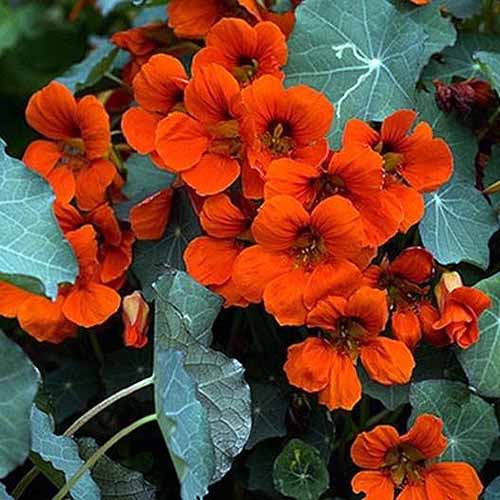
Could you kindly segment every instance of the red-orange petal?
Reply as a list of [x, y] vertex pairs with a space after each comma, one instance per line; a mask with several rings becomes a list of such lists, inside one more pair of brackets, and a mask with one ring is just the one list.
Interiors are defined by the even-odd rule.
[[132, 247], [135, 240], [133, 232], [129, 231], [125, 231], [123, 234], [122, 240], [119, 246], [114, 246], [106, 244], [102, 244], [101, 251], [103, 255], [100, 265], [100, 278], [103, 283], [108, 284], [113, 283], [126, 273], [132, 262]]
[[381, 137], [384, 144], [385, 145], [390, 148], [396, 146], [407, 136], [408, 132], [415, 121], [417, 117], [417, 113], [415, 111], [407, 109], [403, 109], [395, 112], [385, 119], [382, 124], [381, 131]]
[[106, 192], [109, 186], [112, 184], [116, 174], [116, 168], [112, 162], [102, 159], [95, 161], [88, 167], [81, 170], [78, 174], [76, 179], [75, 194], [78, 207], [82, 210], [91, 210], [106, 200]]
[[385, 188], [396, 197], [400, 201], [403, 212], [403, 219], [400, 225], [400, 231], [406, 233], [410, 228], [421, 220], [424, 214], [424, 201], [422, 195], [416, 190], [410, 187], [395, 182], [390, 184]]
[[75, 99], [67, 87], [55, 81], [53, 81], [45, 87], [34, 94], [29, 101], [26, 110], [26, 119], [29, 125], [41, 134], [49, 138], [59, 140], [79, 137], [79, 130], [77, 116], [77, 104]]
[[259, 245], [255, 245], [246, 249], [239, 255], [234, 264], [232, 277], [244, 297], [251, 302], [261, 302], [266, 286], [275, 278], [292, 270], [293, 268], [293, 261], [287, 252], [271, 252]]
[[403, 342], [385, 337], [376, 337], [361, 347], [361, 361], [371, 379], [377, 382], [385, 385], [398, 384], [406, 384], [410, 379], [415, 365], [415, 361], [411, 352]]
[[358, 288], [362, 280], [362, 276], [361, 272], [357, 266], [350, 262], [345, 260], [332, 260], [320, 264], [315, 267], [311, 275], [304, 294], [304, 303], [309, 310], [320, 300], [329, 295], [348, 297]]
[[388, 318], [388, 311], [387, 294], [385, 291], [363, 286], [357, 290], [349, 297], [344, 314], [349, 317], [356, 318], [363, 327], [370, 333], [377, 334], [384, 329]]
[[356, 257], [364, 245], [365, 238], [364, 231], [359, 212], [354, 207], [350, 201], [340, 196], [336, 195], [326, 199], [317, 205], [311, 215], [311, 225], [316, 234], [322, 238], [323, 243], [332, 256], [339, 259], [351, 259]]
[[333, 350], [329, 383], [319, 394], [319, 402], [327, 406], [328, 409], [332, 411], [336, 409], [340, 409], [351, 410], [361, 398], [362, 392], [361, 384], [354, 364], [349, 356], [339, 351]]
[[173, 29], [178, 38], [201, 38], [205, 36], [211, 27], [217, 20], [219, 16], [219, 0], [173, 0], [169, 3], [168, 12], [168, 24]]
[[156, 129], [161, 119], [161, 115], [149, 112], [138, 107], [134, 107], [129, 109], [123, 114], [121, 124], [122, 130], [127, 142], [133, 149], [142, 154], [148, 154], [155, 150], [155, 139]]
[[335, 331], [337, 320], [345, 316], [347, 301], [345, 298], [338, 296], [330, 295], [319, 301], [308, 314], [306, 323], [308, 327], [316, 327], [326, 331]]
[[234, 98], [240, 93], [240, 87], [236, 79], [225, 69], [221, 66], [216, 64], [210, 64], [200, 68], [195, 74], [185, 90], [185, 105], [190, 114], [203, 123], [212, 124], [229, 120], [227, 117], [232, 115], [232, 107]]
[[234, 261], [241, 251], [241, 246], [233, 239], [218, 239], [207, 236], [201, 236], [192, 240], [188, 245], [184, 253], [184, 259], [188, 273], [198, 281], [204, 285], [221, 285], [230, 279]]
[[310, 276], [302, 268], [298, 268], [281, 275], [273, 279], [265, 288], [263, 299], [266, 311], [274, 316], [280, 325], [300, 326], [304, 324], [306, 319], [307, 313], [303, 300], [304, 291]]
[[388, 452], [399, 445], [400, 441], [399, 435], [397, 431], [393, 426], [387, 425], [379, 425], [370, 431], [360, 433], [355, 439], [350, 451], [353, 462], [359, 467], [375, 470], [383, 467], [385, 463], [385, 458]]
[[41, 342], [45, 341], [57, 344], [68, 338], [75, 337], [77, 332], [77, 326], [65, 317], [62, 310], [66, 299], [60, 292], [54, 302], [47, 298], [33, 294], [19, 306], [18, 313], [18, 319], [21, 327], [34, 338]]
[[303, 390], [309, 392], [316, 392], [321, 390], [326, 387], [330, 379], [330, 372], [333, 350], [329, 343], [319, 338], [311, 337], [300, 343], [291, 345], [288, 349], [287, 360], [283, 368], [290, 384]]
[[342, 145], [345, 147], [360, 147], [371, 148], [377, 145], [380, 140], [380, 135], [366, 123], [364, 121], [357, 119], [349, 119], [346, 124], [343, 132]]
[[90, 282], [83, 286], [75, 286], [68, 295], [64, 303], [62, 310], [67, 319], [83, 327], [88, 328], [104, 323], [110, 317], [119, 309], [121, 302], [121, 297], [116, 291], [109, 287], [95, 282]]
[[211, 236], [217, 238], [234, 238], [243, 232], [248, 229], [248, 220], [238, 207], [234, 205], [229, 197], [225, 194], [220, 194], [207, 198], [203, 205], [200, 215], [200, 222], [204, 230]]
[[404, 250], [394, 259], [389, 268], [391, 273], [397, 276], [408, 280], [414, 283], [419, 284], [425, 283], [431, 279], [434, 273], [434, 260], [432, 254], [424, 248], [418, 247], [411, 247]]
[[467, 463], [459, 462], [442, 462], [429, 465], [425, 472], [425, 487], [427, 498], [434, 500], [447, 500], [451, 498], [454, 500], [474, 500], [478, 499], [483, 488], [482, 484], [474, 468]]
[[308, 164], [295, 161], [287, 158], [283, 158], [271, 162], [267, 170], [265, 178], [264, 195], [266, 199], [279, 195], [288, 195], [293, 197], [308, 207], [314, 200], [316, 196], [316, 190], [313, 182], [320, 177], [321, 173], [319, 168]]
[[155, 146], [157, 151], [161, 158], [170, 169], [177, 172], [187, 170], [199, 163], [209, 144], [209, 140], [204, 126], [194, 119], [183, 113], [177, 112], [173, 112], [158, 123], [155, 136]]
[[109, 118], [104, 106], [95, 96], [87, 95], [78, 101], [76, 115], [87, 158], [93, 160], [103, 157], [108, 150], [111, 144], [110, 125]]
[[24, 301], [31, 297], [32, 293], [6, 282], [0, 281], [0, 315], [9, 318], [15, 318], [19, 307]]
[[37, 172], [43, 177], [47, 179], [49, 174], [51, 173], [61, 158], [62, 154], [56, 142], [41, 140], [35, 140], [29, 144], [24, 153], [23, 158], [24, 163], [31, 169]]
[[409, 444], [419, 450], [426, 459], [431, 459], [436, 458], [443, 454], [447, 446], [447, 439], [443, 433], [443, 421], [439, 418], [433, 415], [427, 414], [423, 414], [417, 417], [412, 427], [401, 438], [401, 443]]
[[267, 249], [276, 251], [285, 250], [291, 248], [295, 242], [301, 230], [308, 226], [310, 219], [309, 215], [300, 202], [290, 196], [280, 195], [265, 201], [254, 220], [252, 227], [252, 232], [256, 241]]
[[156, 240], [162, 237], [169, 221], [174, 190], [169, 188], [160, 191], [152, 195], [136, 205], [130, 211], [129, 217], [132, 230], [138, 240]]
[[364, 500], [393, 500], [395, 488], [394, 484], [390, 476], [387, 472], [379, 471], [362, 471], [355, 475], [352, 481], [352, 488], [355, 493], [365, 493]]
[[391, 315], [391, 328], [393, 337], [405, 343], [409, 349], [414, 350], [422, 337], [422, 331], [419, 319], [416, 313], [410, 309], [397, 308]]
[[142, 65], [140, 70], [135, 77], [133, 81], [134, 95], [136, 100], [141, 107], [148, 111], [165, 115], [169, 113], [175, 105], [183, 102], [183, 92], [187, 84], [187, 75], [183, 65], [177, 58], [166, 54], [158, 54], [151, 57], [146, 64]]

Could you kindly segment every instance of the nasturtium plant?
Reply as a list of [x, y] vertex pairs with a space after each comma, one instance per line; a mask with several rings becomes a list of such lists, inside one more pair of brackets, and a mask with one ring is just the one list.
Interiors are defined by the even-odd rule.
[[500, 0], [47, 0], [42, 8], [36, 0], [0, 1], [0, 391], [0, 499], [92, 500], [217, 499], [378, 500], [491, 500], [499, 497], [500, 425]]

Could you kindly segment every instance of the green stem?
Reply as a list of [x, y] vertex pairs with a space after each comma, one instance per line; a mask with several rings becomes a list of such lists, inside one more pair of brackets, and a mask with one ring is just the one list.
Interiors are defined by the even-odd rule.
[[[72, 436], [89, 421], [105, 409], [121, 399], [128, 396], [153, 383], [153, 377], [151, 376], [119, 391], [92, 408], [74, 422], [72, 425], [67, 428], [63, 434], [65, 436]], [[23, 477], [17, 485], [12, 494], [12, 496], [15, 500], [19, 499], [30, 484], [39, 475], [40, 471], [35, 466]]]
[[130, 86], [122, 80], [111, 73], [109, 72], [107, 72], [103, 75], [107, 78], [113, 81], [122, 87], [123, 87], [126, 89], [131, 90]]
[[99, 459], [103, 457], [110, 448], [122, 439], [137, 429], [157, 419], [157, 414], [152, 414], [138, 420], [120, 431], [111, 438], [92, 455], [78, 470], [75, 474], [54, 497], [53, 500], [63, 500], [70, 492], [70, 491], [85, 474], [88, 471], [97, 463]]

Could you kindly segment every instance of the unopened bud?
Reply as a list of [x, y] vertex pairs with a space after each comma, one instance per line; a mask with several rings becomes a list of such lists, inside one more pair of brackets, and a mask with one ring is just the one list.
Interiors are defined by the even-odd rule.
[[148, 343], [147, 331], [149, 323], [149, 314], [150, 310], [140, 291], [136, 291], [129, 295], [123, 298], [122, 307], [122, 318], [124, 326], [124, 330], [123, 334], [124, 342], [127, 347], [142, 348]]

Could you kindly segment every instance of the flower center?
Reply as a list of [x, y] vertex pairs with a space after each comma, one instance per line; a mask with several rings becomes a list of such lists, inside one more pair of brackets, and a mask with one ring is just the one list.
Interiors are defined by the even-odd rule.
[[70, 139], [59, 142], [59, 150], [61, 151], [62, 155], [59, 160], [58, 164], [62, 166], [69, 166], [72, 170], [77, 171], [89, 165], [89, 161], [86, 156], [84, 144], [82, 139]]
[[418, 482], [421, 478], [422, 472], [426, 464], [425, 458], [418, 449], [410, 445], [404, 443], [390, 450], [385, 457], [385, 467], [389, 472], [396, 487], [401, 488], [405, 486], [408, 482], [413, 483]]
[[298, 236], [292, 251], [294, 255], [296, 266], [306, 268], [308, 271], [324, 258], [327, 252], [326, 248], [321, 238], [317, 235], [315, 235], [309, 228], [298, 235]]
[[212, 138], [211, 142], [208, 148], [208, 152], [231, 158], [240, 158], [243, 151], [243, 146], [239, 132], [239, 125], [237, 120], [227, 120], [215, 124], [208, 127], [208, 132], [211, 134]]
[[367, 331], [356, 320], [356, 318], [348, 317], [342, 317], [337, 320], [334, 332], [327, 333], [330, 343], [337, 349], [342, 351], [347, 355], [355, 362], [358, 358], [360, 346], [363, 340], [367, 335]]
[[232, 72], [236, 79], [241, 83], [245, 85], [251, 82], [256, 75], [257, 74], [259, 65], [257, 60], [253, 58], [247, 57], [241, 57], [237, 64], [233, 69]]
[[261, 136], [261, 141], [271, 152], [275, 156], [287, 156], [295, 147], [295, 143], [291, 136], [291, 131], [289, 126], [280, 122], [276, 123], [271, 123], [266, 131]]

